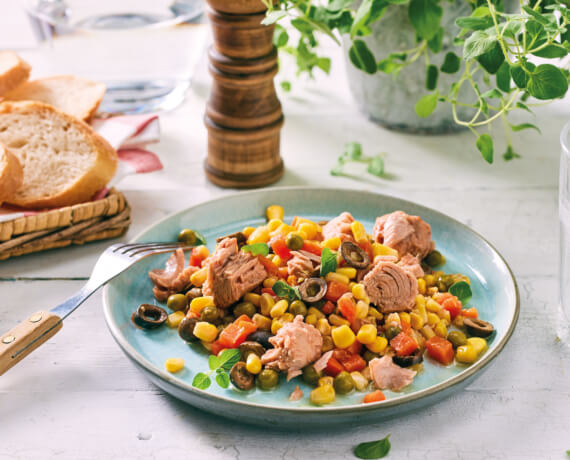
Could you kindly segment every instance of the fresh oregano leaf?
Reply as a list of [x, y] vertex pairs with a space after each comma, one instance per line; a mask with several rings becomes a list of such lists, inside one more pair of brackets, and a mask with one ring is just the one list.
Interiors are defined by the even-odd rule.
[[530, 113], [533, 114], [534, 114], [530, 108], [525, 104], [521, 102], [517, 102], [515, 106], [518, 108], [525, 110]]
[[288, 81], [282, 81], [280, 84], [281, 87], [283, 91], [288, 92], [292, 91], [291, 90], [291, 86], [292, 86], [290, 82]]
[[245, 252], [249, 252], [253, 255], [260, 255], [267, 256], [269, 253], [269, 246], [265, 243], [253, 243], [255, 244], [246, 245], [241, 248], [241, 250]]
[[517, 87], [521, 89], [526, 89], [530, 78], [529, 74], [523, 69], [525, 69], [531, 72], [537, 67], [533, 63], [527, 62], [522, 63], [518, 63], [510, 67], [510, 73], [513, 80]]
[[563, 46], [559, 45], [551, 44], [540, 50], [532, 53], [535, 56], [552, 59], [557, 58], [562, 58], [566, 56], [568, 52]]
[[432, 39], [438, 32], [443, 13], [443, 9], [438, 4], [437, 0], [411, 0], [408, 9], [408, 16], [419, 37], [428, 40]]
[[286, 298], [291, 302], [297, 299], [301, 299], [298, 293], [293, 287], [289, 286], [286, 282], [280, 280], [273, 284], [272, 288], [275, 293], [278, 297]]
[[199, 231], [195, 230], [194, 231], [194, 232], [196, 236], [196, 241], [195, 246], [203, 245], [207, 245], [207, 243], [206, 239]]
[[437, 86], [437, 82], [439, 74], [439, 72], [438, 67], [432, 64], [427, 67], [426, 72], [426, 88], [430, 91], [434, 91]]
[[351, 143], [346, 143], [344, 147], [344, 156], [345, 156], [353, 160], [360, 160], [362, 157], [362, 146], [360, 143], [356, 142], [349, 142]]
[[445, 56], [442, 64], [440, 70], [445, 73], [452, 74], [458, 72], [460, 68], [461, 62], [459, 57], [453, 52], [448, 52]]
[[378, 70], [382, 72], [387, 74], [391, 74], [398, 69], [401, 68], [401, 65], [396, 63], [391, 59], [389, 57], [378, 62], [377, 66]]
[[521, 123], [523, 124], [513, 125], [511, 123], [510, 128], [513, 129], [511, 130], [516, 132], [521, 131], [527, 129], [534, 129], [541, 134], [541, 130], [535, 125], [530, 123]]
[[456, 20], [456, 24], [458, 27], [470, 30], [485, 30], [493, 25], [493, 21], [491, 17], [487, 16], [483, 17], [461, 17]]
[[215, 370], [220, 366], [220, 362], [218, 357], [215, 355], [210, 355], [208, 359], [208, 363], [209, 367], [211, 370]]
[[273, 10], [275, 11], [268, 12], [268, 13], [261, 23], [261, 24], [265, 25], [269, 25], [273, 24], [287, 16], [286, 12], [282, 10]]
[[325, 247], [321, 254], [321, 261], [320, 276], [325, 277], [328, 273], [335, 272], [337, 268], [337, 261], [336, 254], [332, 252], [329, 248]]
[[477, 60], [482, 67], [490, 74], [496, 74], [499, 69], [505, 60], [505, 58], [500, 45], [498, 42], [495, 42], [494, 46], [490, 48], [487, 52], [477, 57]]
[[219, 357], [219, 365], [218, 367], [227, 371], [230, 371], [233, 366], [238, 362], [241, 356], [241, 353], [239, 349], [225, 349], [220, 353]]
[[562, 71], [552, 64], [541, 64], [532, 71], [530, 78], [527, 84], [527, 89], [530, 94], [537, 99], [546, 100], [558, 98], [564, 96], [568, 89], [568, 82], [567, 78]]
[[499, 68], [496, 74], [496, 83], [498, 88], [502, 91], [507, 93], [510, 92], [511, 87], [510, 85], [511, 77], [509, 64], [505, 60]]
[[463, 281], [459, 281], [449, 286], [448, 292], [457, 297], [462, 304], [464, 305], [469, 302], [472, 297], [472, 291], [470, 286], [467, 282]]
[[493, 140], [489, 134], [484, 134], [479, 136], [476, 142], [476, 146], [481, 153], [483, 157], [488, 163], [493, 164], [493, 155], [494, 151], [493, 144]]
[[384, 438], [380, 440], [376, 441], [366, 442], [358, 444], [354, 449], [354, 455], [359, 458], [364, 460], [377, 459], [383, 458], [389, 453], [391, 446], [388, 435]]
[[492, 89], [488, 91], [487, 91], [481, 95], [482, 98], [499, 99], [501, 99], [503, 96], [501, 92], [495, 88]]
[[384, 173], [384, 160], [382, 156], [378, 155], [371, 160], [367, 168], [367, 172], [378, 177], [382, 177]]
[[289, 40], [289, 36], [286, 30], [282, 25], [276, 24], [274, 33], [273, 38], [273, 42], [274, 44], [277, 48], [281, 48], [286, 46]]
[[416, 103], [415, 108], [416, 113], [420, 117], [425, 118], [432, 114], [436, 107], [439, 95], [438, 91], [424, 96]]
[[353, 44], [349, 50], [349, 57], [353, 65], [357, 68], [369, 74], [374, 74], [377, 70], [377, 65], [375, 59], [373, 55], [364, 41], [360, 40], [354, 40]]
[[521, 7], [525, 12], [531, 16], [536, 20], [542, 24], [548, 24], [548, 20], [542, 15], [526, 5], [525, 5]]
[[192, 386], [197, 388], [203, 390], [207, 389], [211, 384], [211, 380], [210, 380], [209, 376], [203, 373], [200, 373], [196, 374], [192, 382]]
[[506, 161], [510, 161], [516, 158], [520, 158], [520, 155], [516, 153], [513, 149], [511, 145], [509, 145], [508, 144], [507, 149], [503, 155], [503, 159]]
[[216, 377], [215, 378], [219, 386], [225, 389], [229, 387], [230, 381], [228, 374], [225, 372], [221, 372], [223, 373], [217, 373]]
[[442, 49], [443, 43], [444, 31], [443, 27], [440, 26], [437, 31], [434, 35], [427, 43], [429, 49], [434, 53], [439, 53]]
[[497, 41], [496, 35], [488, 30], [483, 31], [476, 31], [466, 40], [464, 45], [463, 56], [465, 60], [470, 60], [482, 55], [492, 49], [496, 45]]

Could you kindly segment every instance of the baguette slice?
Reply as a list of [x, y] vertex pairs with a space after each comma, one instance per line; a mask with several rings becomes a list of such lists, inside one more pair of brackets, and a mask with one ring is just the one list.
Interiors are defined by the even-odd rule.
[[3, 96], [28, 80], [31, 69], [30, 65], [20, 58], [16, 53], [9, 51], [0, 51], [0, 96]]
[[8, 150], [4, 145], [0, 144], [0, 206], [3, 201], [13, 198], [16, 192], [21, 186], [23, 182], [23, 169], [17, 157]]
[[98, 191], [105, 187], [116, 171], [118, 159], [115, 150], [87, 124], [49, 105], [31, 101], [0, 103], [0, 142], [4, 143], [18, 158], [24, 170], [23, 186], [6, 202], [25, 208], [44, 208], [68, 206], [89, 200]]
[[69, 75], [51, 77], [29, 81], [21, 85], [9, 93], [5, 95], [5, 99], [9, 101], [16, 101], [27, 100], [43, 102], [51, 105], [67, 113], [85, 121], [89, 121], [93, 117], [99, 106], [104, 95], [106, 88], [104, 84], [81, 78]]

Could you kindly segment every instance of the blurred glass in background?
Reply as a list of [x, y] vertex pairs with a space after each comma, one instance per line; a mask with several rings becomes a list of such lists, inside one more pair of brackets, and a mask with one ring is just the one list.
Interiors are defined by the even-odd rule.
[[568, 123], [561, 132], [561, 153], [560, 168], [559, 191], [560, 236], [560, 269], [559, 273], [560, 279], [560, 301], [566, 318], [570, 323], [570, 123]]

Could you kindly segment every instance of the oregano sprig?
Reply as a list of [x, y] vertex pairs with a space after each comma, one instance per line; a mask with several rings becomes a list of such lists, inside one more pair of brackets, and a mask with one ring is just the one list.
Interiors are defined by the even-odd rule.
[[211, 384], [210, 376], [214, 373], [216, 374], [215, 379], [218, 385], [223, 388], [229, 388], [230, 380], [228, 373], [234, 365], [240, 360], [241, 352], [237, 349], [224, 349], [218, 356], [210, 354], [208, 363], [211, 370], [205, 373], [201, 372], [196, 374], [192, 382], [192, 386], [203, 390], [207, 389]]
[[378, 177], [384, 177], [384, 154], [379, 154], [373, 157], [365, 156], [363, 153], [361, 144], [357, 142], [352, 142], [345, 144], [343, 154], [338, 157], [336, 165], [331, 169], [330, 174], [334, 176], [349, 176], [344, 170], [344, 165], [351, 162], [358, 163], [362, 163], [367, 165], [366, 170], [368, 173]]

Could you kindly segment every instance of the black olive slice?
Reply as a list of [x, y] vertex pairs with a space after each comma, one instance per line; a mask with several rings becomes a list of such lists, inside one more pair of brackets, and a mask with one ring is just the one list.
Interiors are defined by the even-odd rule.
[[260, 357], [264, 354], [266, 350], [263, 345], [256, 341], [249, 340], [242, 343], [239, 347], [240, 353], [241, 351], [241, 356], [244, 361], [247, 360], [247, 356], [251, 353], [253, 353]]
[[234, 386], [235, 386], [239, 389], [247, 391], [254, 387], [254, 375], [247, 371], [245, 362], [239, 361], [232, 368], [230, 372], [230, 379]]
[[199, 340], [193, 333], [196, 323], [201, 320], [197, 318], [193, 318], [185, 317], [180, 323], [178, 327], [178, 331], [179, 335], [184, 341], [189, 342], [195, 342]]
[[253, 341], [259, 343], [263, 348], [268, 349], [273, 348], [273, 345], [269, 342], [269, 338], [273, 336], [269, 331], [259, 330], [248, 336], [248, 341]]
[[494, 329], [493, 325], [491, 323], [478, 319], [468, 318], [464, 318], [464, 325], [467, 329], [469, 335], [477, 337], [487, 337], [493, 333]]
[[237, 241], [238, 247], [242, 248], [241, 247], [246, 244], [247, 240], [247, 236], [244, 233], [240, 232], [236, 232], [225, 236], [219, 237], [216, 240], [217, 243], [219, 243], [225, 239], [230, 238], [235, 238]]
[[367, 252], [354, 243], [349, 241], [346, 241], [342, 243], [340, 248], [342, 257], [349, 266], [359, 269], [363, 269], [367, 268], [370, 263], [370, 258]]
[[138, 326], [145, 329], [151, 329], [156, 328], [166, 322], [168, 316], [165, 310], [158, 306], [151, 304], [141, 304], [133, 314], [131, 320]]
[[394, 355], [391, 360], [397, 365], [401, 367], [409, 367], [422, 362], [423, 360], [423, 353], [418, 349], [411, 354], [406, 356], [400, 356]]
[[319, 301], [325, 297], [327, 290], [327, 285], [326, 280], [316, 277], [306, 279], [299, 287], [299, 292], [303, 301], [307, 303], [314, 303]]

